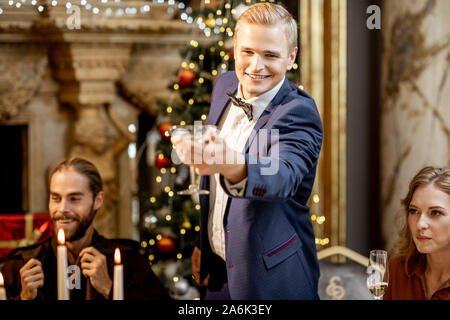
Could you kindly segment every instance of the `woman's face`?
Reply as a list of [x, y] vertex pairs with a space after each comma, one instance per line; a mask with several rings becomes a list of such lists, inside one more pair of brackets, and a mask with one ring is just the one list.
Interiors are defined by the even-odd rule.
[[450, 196], [433, 184], [428, 184], [417, 188], [414, 193], [408, 209], [408, 222], [412, 237], [418, 251], [423, 254], [450, 252]]

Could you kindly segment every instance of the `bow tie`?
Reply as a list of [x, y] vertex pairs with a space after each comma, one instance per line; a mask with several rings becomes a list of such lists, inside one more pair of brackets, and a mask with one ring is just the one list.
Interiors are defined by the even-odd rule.
[[230, 98], [231, 99], [233, 104], [242, 108], [246, 115], [249, 121], [252, 121], [253, 118], [252, 113], [252, 104], [248, 103], [244, 101], [240, 98], [234, 95], [229, 91], [226, 92], [226, 93]]

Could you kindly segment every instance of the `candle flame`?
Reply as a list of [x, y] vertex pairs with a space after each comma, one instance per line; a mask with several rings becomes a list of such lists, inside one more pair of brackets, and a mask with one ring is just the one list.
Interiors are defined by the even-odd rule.
[[58, 231], [57, 237], [58, 241], [59, 246], [60, 245], [64, 245], [65, 243], [65, 234], [63, 229], [61, 227]]
[[2, 274], [0, 271], [0, 287], [3, 287], [4, 285], [4, 279]]
[[119, 248], [116, 248], [114, 254], [114, 258], [115, 264], [120, 264], [121, 262], [121, 256]]

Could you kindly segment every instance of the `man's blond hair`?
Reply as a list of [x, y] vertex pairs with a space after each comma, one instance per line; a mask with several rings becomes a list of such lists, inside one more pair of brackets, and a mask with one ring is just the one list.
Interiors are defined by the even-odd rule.
[[237, 21], [235, 28], [235, 38], [242, 23], [256, 24], [257, 25], [272, 26], [280, 24], [284, 29], [288, 45], [289, 52], [292, 52], [297, 45], [298, 37], [297, 24], [290, 13], [281, 5], [269, 3], [259, 3], [252, 5], [241, 14]]

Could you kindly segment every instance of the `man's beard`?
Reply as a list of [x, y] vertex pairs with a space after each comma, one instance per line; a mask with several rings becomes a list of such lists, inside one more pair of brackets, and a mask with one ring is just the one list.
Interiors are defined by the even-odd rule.
[[[78, 220], [79, 216], [74, 217], [70, 217], [75, 220], [79, 223], [73, 234], [67, 234], [64, 236], [66, 236], [65, 240], [68, 241], [75, 241], [80, 239], [85, 236], [87, 230], [92, 223], [93, 219], [95, 218], [96, 210], [94, 210], [94, 203], [93, 203], [90, 209], [89, 215], [85, 218], [83, 219], [79, 219]], [[54, 227], [56, 227], [56, 220], [53, 221]]]

